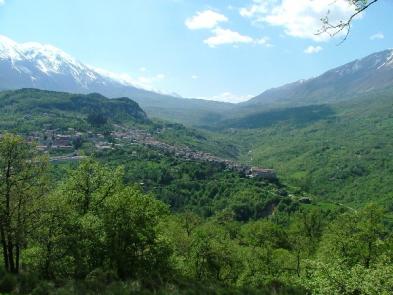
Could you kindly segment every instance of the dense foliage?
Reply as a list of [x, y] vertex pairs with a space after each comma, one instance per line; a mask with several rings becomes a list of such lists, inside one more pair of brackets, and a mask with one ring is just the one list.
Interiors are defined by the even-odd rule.
[[[142, 172], [141, 159], [129, 157], [125, 166], [118, 166], [115, 159], [118, 154], [106, 155], [107, 164], [87, 158], [72, 169], [55, 186], [46, 184], [47, 160], [26, 147], [26, 143], [18, 136], [6, 134], [0, 141], [2, 184], [0, 191], [2, 211], [12, 219], [0, 215], [2, 229], [8, 229], [8, 246], [2, 248], [3, 256], [18, 248], [20, 253], [16, 268], [10, 269], [7, 259], [1, 258], [5, 270], [0, 273], [0, 292], [18, 294], [313, 294], [391, 294], [393, 290], [393, 247], [392, 224], [381, 208], [371, 205], [357, 211], [343, 208], [322, 210], [307, 204], [291, 211], [277, 209], [265, 216], [257, 216], [244, 220], [237, 215], [236, 208], [230, 206], [245, 189], [251, 188], [247, 194], [250, 199], [275, 191], [276, 184], [263, 183], [259, 186], [229, 172], [227, 178], [212, 167], [206, 167], [201, 163], [178, 163], [154, 152], [146, 162], [148, 167], [157, 162], [156, 171], [164, 171], [170, 167], [176, 168], [171, 177], [209, 181], [208, 177], [216, 179], [227, 191], [217, 194], [218, 202], [227, 195], [229, 201], [208, 214], [196, 214], [198, 206], [171, 207], [179, 213], [170, 213], [168, 205], [157, 199], [169, 193], [164, 189], [153, 189], [157, 182], [162, 181], [162, 187], [175, 185], [180, 187], [184, 184], [165, 178], [159, 180], [153, 175], [145, 175], [156, 170], [149, 167]], [[148, 194], [135, 185], [141, 178], [146, 182]], [[16, 215], [7, 214], [7, 197], [16, 210], [9, 211]], [[206, 193], [206, 185], [202, 183], [195, 193]], [[9, 162], [15, 168], [4, 174]], [[209, 208], [215, 201], [206, 199]], [[8, 227], [7, 220], [12, 220], [12, 226]]]
[[[110, 101], [97, 95], [82, 96], [28, 89], [1, 93], [0, 138], [0, 237], [1, 245], [0, 292], [15, 294], [342, 294], [393, 294], [392, 169], [392, 97], [390, 91], [374, 93], [378, 99], [370, 98], [370, 94], [339, 104], [268, 111], [222, 122], [218, 130], [198, 130], [171, 123], [138, 119], [139, 107], [123, 99]], [[135, 125], [163, 141], [178, 145], [185, 145], [229, 158], [239, 158], [244, 162], [277, 169], [281, 180], [272, 181], [248, 177], [217, 163], [182, 159], [162, 149], [127, 143], [116, 144], [109, 132], [117, 126], [121, 130]], [[31, 143], [18, 136], [2, 132], [9, 129], [24, 134], [47, 131], [53, 128], [82, 130], [100, 139], [88, 142], [83, 136], [73, 138], [72, 146], [84, 160], [53, 161], [52, 150], [42, 153]], [[108, 148], [98, 149], [94, 144], [107, 140]], [[378, 204], [365, 205], [373, 201]]]
[[300, 194], [296, 196], [290, 194], [285, 186], [277, 181], [273, 183], [267, 180], [247, 178], [239, 173], [228, 170], [221, 164], [209, 163], [197, 161], [186, 161], [158, 151], [135, 145], [130, 147], [108, 151], [103, 151], [96, 154], [98, 159], [113, 166], [123, 165], [125, 173], [125, 179], [127, 183], [137, 183], [147, 192], [154, 194], [157, 198], [169, 205], [172, 211], [177, 212], [191, 211], [203, 217], [210, 217], [227, 208], [233, 210], [235, 220], [244, 221], [269, 216], [273, 210], [290, 213], [295, 211], [300, 205], [299, 200], [304, 196]]
[[392, 133], [393, 127], [393, 91], [388, 89], [384, 91], [372, 92], [354, 98], [342, 103], [323, 106], [306, 107], [259, 113], [238, 119], [225, 122], [230, 126], [238, 129], [228, 129], [224, 132], [217, 133], [217, 141], [222, 136], [225, 140], [232, 139], [233, 144], [237, 146], [243, 162], [249, 162], [262, 166], [272, 167], [278, 171], [281, 179], [286, 182], [299, 187], [308, 192], [316, 194], [326, 199], [349, 203], [356, 206], [373, 200], [391, 208], [393, 176], [392, 163], [393, 139]]

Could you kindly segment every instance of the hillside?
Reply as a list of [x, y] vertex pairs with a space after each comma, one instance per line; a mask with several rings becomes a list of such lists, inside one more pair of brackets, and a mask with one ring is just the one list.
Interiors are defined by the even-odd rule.
[[124, 166], [126, 182], [131, 184], [136, 183], [141, 185], [146, 192], [150, 192], [158, 199], [169, 205], [172, 211], [177, 212], [191, 211], [203, 217], [210, 217], [226, 210], [233, 212], [235, 220], [244, 221], [270, 216], [275, 208], [281, 212], [295, 212], [302, 204], [301, 198], [306, 196], [300, 193], [295, 194], [276, 179], [268, 179], [261, 177], [253, 177], [227, 167], [224, 163], [194, 159], [186, 159], [177, 155], [168, 153], [162, 150], [140, 145], [127, 145], [117, 149], [99, 151], [96, 155], [97, 159], [114, 167], [120, 165]]
[[237, 220], [257, 219], [272, 214], [273, 208], [280, 206], [281, 210], [294, 210], [299, 207], [298, 197], [290, 197], [285, 187], [277, 180], [273, 171], [256, 169], [214, 156], [198, 150], [208, 150], [230, 157], [223, 142], [219, 144], [209, 140], [196, 131], [177, 124], [161, 123], [150, 121], [138, 104], [127, 98], [109, 99], [98, 94], [80, 95], [31, 89], [0, 92], [0, 133], [12, 131], [23, 135], [31, 141], [38, 143], [38, 149], [48, 154], [50, 161], [57, 167], [52, 171], [54, 179], [61, 180], [66, 174], [65, 167], [72, 167], [89, 155], [95, 157], [111, 166], [123, 165], [125, 169], [125, 178], [129, 184], [142, 183], [144, 189], [166, 203], [176, 212], [190, 210], [206, 218], [230, 207], [235, 214]]
[[31, 89], [23, 89], [14, 91], [5, 91], [0, 93], [0, 130], [17, 131], [29, 131], [41, 129], [46, 125], [53, 126], [50, 128], [89, 128], [89, 119], [95, 119], [103, 122], [95, 122], [99, 125], [128, 122], [143, 123], [148, 121], [146, 114], [137, 103], [127, 98], [120, 98], [110, 100], [99, 94], [77, 95], [72, 94]]
[[267, 111], [224, 122], [218, 127], [221, 131], [226, 124], [227, 130], [220, 135], [231, 140], [238, 147], [243, 161], [256, 164], [263, 163], [276, 169], [282, 179], [305, 190], [327, 199], [357, 204], [373, 201], [384, 203], [391, 199], [393, 188], [393, 161], [393, 133], [393, 88], [384, 90], [369, 92], [344, 102], [325, 105], [280, 109], [272, 111]]

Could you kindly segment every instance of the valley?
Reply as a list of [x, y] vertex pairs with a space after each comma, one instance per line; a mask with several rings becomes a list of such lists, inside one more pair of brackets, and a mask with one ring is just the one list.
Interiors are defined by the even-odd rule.
[[0, 37], [0, 211], [0, 241], [3, 247], [0, 271], [0, 293], [45, 295], [68, 294], [169, 294], [331, 295], [362, 295], [391, 294], [393, 283], [393, 49], [381, 51], [327, 71], [319, 76], [270, 89], [244, 102], [232, 103], [183, 98], [139, 87], [129, 78], [84, 64], [58, 48], [38, 43], [18, 43], [6, 37]]
[[[149, 111], [130, 104], [128, 113], [120, 111], [127, 98], [114, 99], [111, 105], [100, 94], [78, 95], [44, 92], [28, 89], [3, 94], [3, 114], [1, 123], [3, 130], [27, 133], [39, 130], [61, 129], [61, 135], [68, 129], [82, 133], [88, 147], [100, 150], [123, 145], [125, 139], [174, 154], [184, 159], [223, 163], [228, 167], [249, 175], [258, 170], [252, 166], [267, 168], [267, 176], [273, 168], [285, 183], [328, 201], [343, 201], [352, 206], [360, 206], [372, 200], [384, 205], [391, 197], [391, 153], [392, 145], [390, 141], [392, 96], [393, 91], [388, 85], [393, 83], [392, 51], [387, 49], [329, 71], [315, 78], [304, 80], [270, 90], [245, 103], [229, 104], [179, 98], [166, 100], [166, 111], [145, 103], [144, 96], [136, 95], [137, 100]], [[116, 133], [112, 127], [107, 130], [98, 126], [93, 127], [83, 119], [93, 111], [98, 115], [98, 124], [102, 115], [118, 128]], [[5, 48], [22, 62], [26, 59], [34, 66], [34, 58], [23, 56], [23, 45], [18, 45], [8, 40]], [[43, 57], [55, 54], [71, 63], [70, 67], [82, 69], [82, 65], [61, 51], [46, 48]], [[7, 117], [8, 111], [20, 113], [20, 117]], [[73, 159], [72, 143], [68, 141], [69, 157]], [[65, 98], [69, 100], [68, 105], [63, 103]], [[37, 44], [33, 50], [41, 50]], [[49, 59], [44, 63], [51, 65]], [[118, 100], [120, 109], [116, 106]]]

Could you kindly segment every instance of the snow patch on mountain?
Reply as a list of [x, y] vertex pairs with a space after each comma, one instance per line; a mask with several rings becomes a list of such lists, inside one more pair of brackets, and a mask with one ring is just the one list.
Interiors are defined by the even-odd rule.
[[385, 66], [393, 67], [393, 49], [391, 49], [385, 61], [378, 69], [381, 68]]

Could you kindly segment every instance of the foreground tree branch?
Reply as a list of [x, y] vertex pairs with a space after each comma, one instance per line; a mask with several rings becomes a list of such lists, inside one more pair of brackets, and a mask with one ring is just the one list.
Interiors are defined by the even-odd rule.
[[353, 20], [372, 5], [380, 0], [346, 0], [356, 7], [355, 12], [346, 20], [342, 20], [337, 23], [332, 23], [329, 17], [330, 15], [330, 10], [325, 17], [321, 19], [322, 25], [321, 29], [316, 33], [317, 35], [328, 34], [332, 37], [336, 36], [341, 33], [345, 31], [345, 35], [339, 44], [341, 44], [346, 41], [350, 33]]

